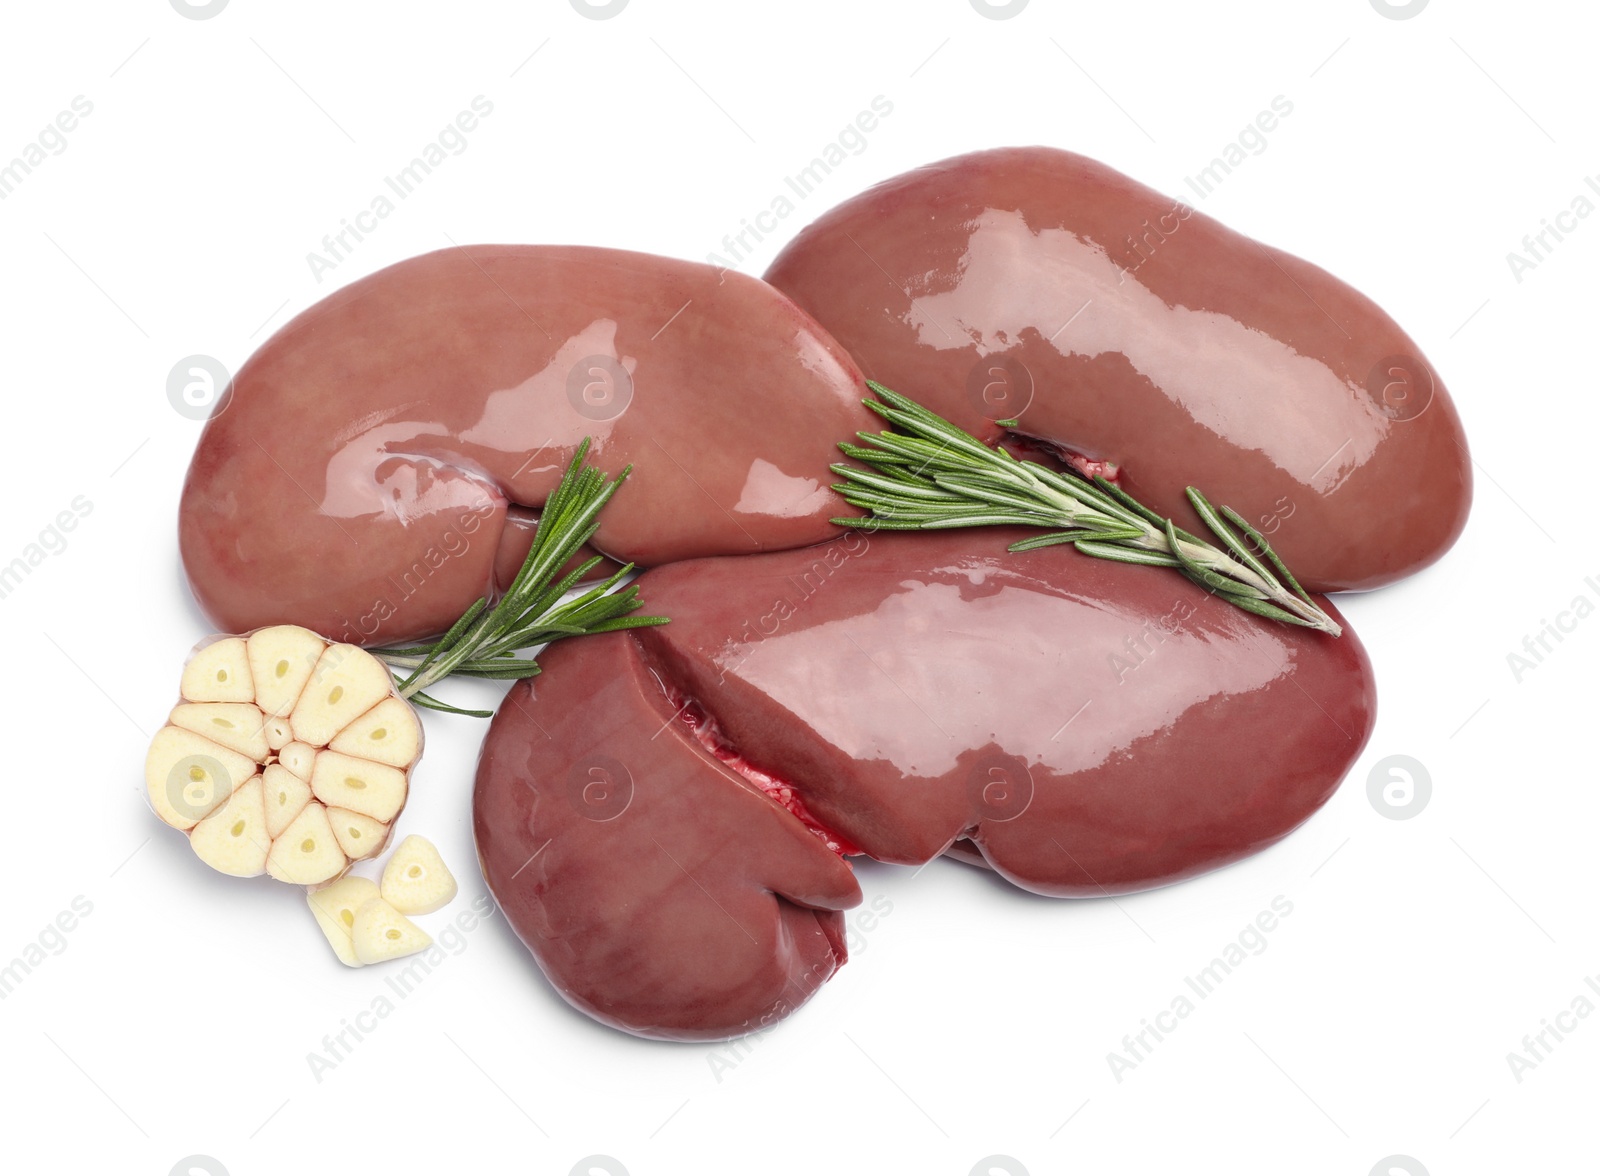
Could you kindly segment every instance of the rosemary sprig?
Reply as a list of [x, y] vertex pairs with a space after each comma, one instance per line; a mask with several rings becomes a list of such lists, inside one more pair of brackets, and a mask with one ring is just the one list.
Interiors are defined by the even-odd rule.
[[895, 428], [876, 434], [858, 433], [865, 446], [843, 443], [838, 448], [867, 468], [840, 463], [831, 468], [847, 481], [834, 487], [850, 504], [871, 512], [865, 517], [837, 518], [836, 524], [879, 529], [911, 530], [1008, 525], [1049, 528], [1047, 533], [1011, 544], [1012, 552], [1069, 542], [1086, 555], [1122, 562], [1172, 568], [1240, 608], [1266, 618], [1339, 636], [1342, 628], [1312, 600], [1257, 530], [1231, 508], [1216, 508], [1193, 486], [1186, 491], [1189, 502], [1222, 545], [1221, 549], [1177, 527], [1105, 479], [1062, 474], [983, 443], [935, 413], [873, 381], [867, 383], [878, 399], [863, 402]]
[[641, 606], [635, 586], [612, 591], [634, 568], [631, 563], [586, 592], [562, 603], [561, 598], [602, 560], [591, 558], [557, 581], [554, 576], [598, 530], [597, 516], [631, 471], [630, 465], [612, 482], [585, 461], [591, 441], [583, 439], [556, 490], [547, 498], [529, 554], [506, 593], [491, 610], [485, 597], [476, 601], [437, 643], [425, 646], [375, 649], [373, 653], [394, 668], [401, 696], [430, 709], [485, 718], [492, 712], [454, 707], [423, 692], [450, 674], [502, 680], [532, 677], [541, 671], [534, 657], [517, 657], [518, 651], [564, 638], [668, 623], [665, 617], [631, 615]]

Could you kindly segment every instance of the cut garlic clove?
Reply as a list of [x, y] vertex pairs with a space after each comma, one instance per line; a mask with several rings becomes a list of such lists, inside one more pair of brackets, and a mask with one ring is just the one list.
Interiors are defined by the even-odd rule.
[[346, 859], [335, 838], [324, 807], [314, 801], [308, 803], [273, 843], [266, 862], [267, 873], [281, 881], [304, 885], [312, 885], [327, 881], [340, 873], [346, 867]]
[[325, 804], [353, 810], [383, 822], [391, 821], [405, 803], [407, 788], [406, 774], [399, 769], [331, 751], [323, 751], [316, 756], [311, 781], [313, 794]]
[[263, 731], [270, 751], [279, 751], [293, 741], [292, 729], [287, 719], [280, 716], [267, 716], [263, 723]]
[[421, 743], [421, 728], [412, 706], [398, 697], [390, 697], [355, 719], [336, 735], [328, 745], [331, 750], [401, 768], [408, 767], [417, 757]]
[[287, 715], [293, 708], [327, 646], [324, 639], [309, 630], [293, 625], [277, 625], [257, 631], [247, 639], [248, 660], [254, 683], [254, 701], [266, 714]]
[[174, 708], [168, 720], [171, 724], [201, 735], [258, 763], [265, 759], [270, 750], [263, 726], [263, 714], [254, 705], [246, 703], [184, 703]]
[[256, 774], [258, 766], [251, 759], [192, 732], [173, 726], [166, 726], [156, 733], [147, 755], [145, 772], [148, 796], [156, 813], [165, 823], [182, 830], [188, 830], [223, 804], [236, 788]]
[[317, 753], [311, 746], [302, 742], [295, 741], [284, 746], [278, 753], [279, 762], [285, 767], [303, 780], [308, 781], [312, 778], [314, 763]]
[[352, 810], [328, 807], [328, 817], [336, 839], [341, 849], [350, 860], [358, 860], [371, 857], [382, 849], [388, 838], [389, 826], [366, 815]]
[[195, 653], [184, 668], [180, 688], [181, 693], [186, 700], [196, 702], [252, 702], [254, 695], [245, 642], [242, 638], [231, 637], [216, 641]]
[[267, 765], [264, 774], [264, 797], [267, 831], [270, 837], [276, 840], [303, 809], [311, 798], [310, 784], [279, 764]]
[[254, 877], [264, 872], [271, 843], [266, 824], [262, 778], [256, 776], [245, 783], [217, 810], [194, 827], [190, 835], [190, 845], [200, 859], [219, 872], [238, 877]]
[[316, 747], [325, 746], [345, 726], [391, 694], [393, 680], [388, 669], [368, 652], [352, 645], [333, 645], [324, 652], [290, 716], [295, 738]]
[[399, 912], [408, 915], [427, 914], [442, 908], [454, 898], [457, 892], [457, 883], [445, 865], [436, 847], [425, 838], [412, 834], [404, 839], [386, 863], [381, 878], [381, 897]]
[[351, 967], [360, 967], [363, 963], [355, 956], [351, 933], [356, 913], [366, 902], [380, 897], [379, 887], [372, 880], [354, 875], [347, 876], [309, 893], [308, 904], [319, 926], [341, 963]]
[[366, 901], [356, 912], [351, 930], [352, 946], [357, 959], [364, 964], [372, 964], [413, 954], [425, 950], [432, 945], [432, 938], [380, 897]]

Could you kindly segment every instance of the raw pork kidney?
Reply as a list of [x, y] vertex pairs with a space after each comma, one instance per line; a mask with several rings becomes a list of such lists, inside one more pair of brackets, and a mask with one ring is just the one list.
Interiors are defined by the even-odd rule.
[[1353, 630], [1338, 638], [1256, 619], [1171, 572], [1087, 558], [1065, 548], [1007, 553], [1018, 531], [846, 534], [810, 550], [673, 563], [640, 578], [645, 596], [672, 624], [559, 644], [547, 652], [544, 675], [512, 688], [487, 736], [475, 790], [475, 825], [484, 874], [510, 921], [558, 989], [592, 1016], [644, 1036], [713, 1037], [744, 1033], [794, 1009], [844, 960], [837, 911], [859, 898], [839, 855], [862, 851], [887, 862], [922, 863], [959, 843], [1017, 885], [1045, 895], [1122, 894], [1186, 878], [1265, 848], [1302, 823], [1329, 797], [1366, 742], [1376, 715], [1372, 668]]
[[1412, 339], [1372, 301], [1317, 266], [1259, 243], [1088, 158], [1049, 148], [1007, 148], [957, 157], [895, 177], [836, 208], [802, 231], [775, 261], [765, 277], [812, 313], [875, 379], [991, 442], [1007, 431], [995, 421], [1016, 418], [1015, 432], [1070, 456], [1085, 472], [1110, 474], [1135, 498], [1193, 532], [1202, 529], [1183, 494], [1189, 484], [1238, 511], [1264, 532], [1300, 580], [1311, 590], [1370, 589], [1393, 581], [1439, 559], [1463, 528], [1471, 499], [1471, 464], [1458, 415], [1445, 388]]

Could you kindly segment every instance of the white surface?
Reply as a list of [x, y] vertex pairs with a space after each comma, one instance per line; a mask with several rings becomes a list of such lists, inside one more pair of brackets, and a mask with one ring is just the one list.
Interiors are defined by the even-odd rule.
[[[637, 0], [613, 20], [585, 20], [564, 0], [443, 6], [236, 1], [209, 21], [145, 3], [7, 6], [0, 158], [8, 158], [81, 94], [94, 110], [0, 206], [9, 449], [0, 563], [82, 495], [93, 511], [1, 606], [9, 652], [0, 960], [19, 954], [79, 895], [93, 910], [0, 1004], [5, 1169], [160, 1173], [196, 1153], [232, 1174], [497, 1170], [564, 1174], [595, 1153], [630, 1173], [968, 1172], [985, 1155], [1012, 1156], [1011, 1171], [1368, 1174], [1382, 1156], [1411, 1155], [1429, 1174], [1580, 1170], [1600, 1069], [1600, 1015], [1588, 1018], [1518, 1083], [1506, 1059], [1600, 974], [1592, 862], [1600, 814], [1592, 740], [1600, 620], [1586, 620], [1519, 685], [1506, 656], [1600, 576], [1593, 534], [1597, 216], [1518, 283], [1505, 258], [1598, 172], [1592, 6], [1436, 2], [1412, 20], [1384, 19], [1368, 2], [1032, 5], [1004, 22], [981, 18], [967, 0], [758, 6]], [[452, 241], [585, 241], [703, 259], [880, 94], [894, 111], [743, 268], [758, 274], [788, 234], [828, 206], [910, 166], [985, 145], [1042, 142], [1089, 153], [1173, 195], [1278, 94], [1295, 104], [1267, 145], [1198, 206], [1235, 227], [1330, 267], [1392, 311], [1445, 375], [1467, 424], [1481, 478], [1469, 531], [1444, 563], [1398, 588], [1342, 603], [1379, 669], [1383, 713], [1369, 750], [1325, 811], [1271, 852], [1202, 880], [1112, 903], [1033, 900], [957, 864], [860, 870], [866, 895], [893, 903], [838, 979], [795, 1019], [739, 1050], [633, 1041], [568, 1012], [495, 917], [319, 1083], [306, 1057], [385, 990], [386, 972], [337, 966], [296, 893], [214, 877], [145, 808], [138, 769], [189, 646], [206, 631], [183, 586], [173, 536], [180, 481], [199, 426], [168, 406], [166, 375], [182, 356], [209, 353], [232, 368], [289, 316], [351, 278]], [[399, 830], [432, 836], [463, 883], [455, 904], [418, 922], [435, 933], [484, 890], [471, 850], [467, 796], [480, 725], [429, 715], [427, 752]], [[448, 162], [319, 284], [305, 259], [478, 94], [494, 109]], [[1279, 894], [1294, 910], [1245, 964], [1119, 1083], [1106, 1060]], [[1432, 774], [1432, 803], [1413, 820], [1385, 820], [1367, 799], [1368, 769], [1394, 752], [1416, 756]]]

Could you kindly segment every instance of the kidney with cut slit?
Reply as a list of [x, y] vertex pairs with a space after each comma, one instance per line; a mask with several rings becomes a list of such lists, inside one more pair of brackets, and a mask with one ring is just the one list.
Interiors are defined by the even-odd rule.
[[1027, 890], [1055, 896], [1117, 895], [1177, 881], [1235, 861], [1279, 841], [1325, 803], [1368, 740], [1377, 707], [1371, 665], [1353, 630], [1339, 637], [1255, 619], [1173, 572], [1087, 558], [1064, 548], [1006, 552], [1024, 532], [852, 534], [821, 547], [759, 556], [682, 562], [646, 573], [641, 589], [672, 624], [552, 647], [542, 677], [515, 686], [493, 721], [479, 765], [473, 819], [486, 880], [519, 935], [566, 999], [602, 1021], [649, 1037], [722, 1037], [749, 1031], [795, 1009], [845, 960], [836, 912], [859, 898], [843, 857], [863, 852], [884, 861], [918, 865], [955, 847]]

